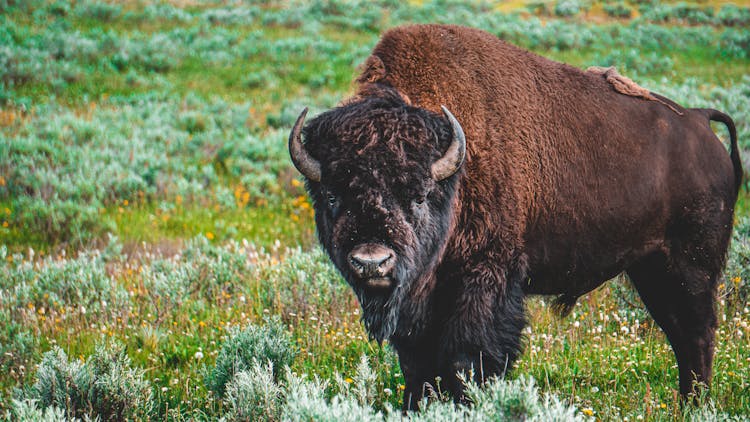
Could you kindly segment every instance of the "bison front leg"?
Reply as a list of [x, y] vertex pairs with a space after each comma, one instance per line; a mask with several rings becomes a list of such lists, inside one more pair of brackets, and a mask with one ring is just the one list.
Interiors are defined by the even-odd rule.
[[399, 356], [399, 360], [402, 372], [404, 376], [405, 384], [403, 399], [403, 410], [418, 410], [422, 398], [430, 395], [430, 390], [434, 388], [438, 374], [438, 370], [434, 354], [436, 349], [434, 337], [427, 336], [417, 341], [414, 339], [405, 340], [393, 339], [393, 344]]
[[504, 271], [476, 266], [471, 273], [472, 277], [464, 280], [458, 285], [454, 310], [445, 327], [440, 344], [439, 363], [446, 388], [450, 391], [457, 402], [465, 401], [464, 391], [465, 387], [460, 375], [472, 375], [474, 382], [481, 383], [493, 376], [502, 377], [511, 367], [521, 351], [521, 332], [526, 324], [524, 296], [520, 285], [526, 273], [513, 272], [509, 275]]

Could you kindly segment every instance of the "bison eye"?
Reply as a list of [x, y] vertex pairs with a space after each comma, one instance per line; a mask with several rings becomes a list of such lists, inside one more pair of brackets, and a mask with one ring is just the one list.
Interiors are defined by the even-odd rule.
[[330, 193], [329, 193], [327, 197], [328, 205], [331, 209], [333, 209], [337, 207], [338, 203], [338, 198], [334, 195]]
[[426, 196], [420, 196], [416, 198], [414, 202], [415, 202], [416, 205], [423, 205], [426, 200]]

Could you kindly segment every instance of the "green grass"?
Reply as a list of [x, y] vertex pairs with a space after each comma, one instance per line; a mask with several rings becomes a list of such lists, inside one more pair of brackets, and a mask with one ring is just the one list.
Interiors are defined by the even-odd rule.
[[288, 202], [280, 205], [234, 209], [225, 210], [218, 206], [214, 208], [195, 206], [186, 207], [178, 206], [168, 212], [151, 205], [139, 207], [119, 207], [105, 211], [104, 217], [114, 221], [117, 228], [114, 234], [127, 243], [157, 243], [163, 240], [172, 240], [187, 239], [197, 236], [204, 236], [213, 241], [222, 242], [231, 239], [251, 239], [255, 245], [268, 249], [278, 244], [290, 247], [301, 246], [310, 247], [313, 241], [314, 227], [309, 208], [294, 208]]
[[[593, 408], [597, 415], [608, 420], [620, 419], [640, 414], [659, 420], [673, 419], [680, 414], [680, 405], [676, 389], [678, 377], [676, 363], [666, 338], [649, 317], [638, 319], [619, 312], [611, 299], [614, 294], [607, 286], [585, 297], [571, 316], [561, 320], [553, 316], [548, 305], [534, 299], [529, 306], [532, 321], [528, 347], [518, 366], [518, 373], [532, 374], [544, 389], [559, 392], [581, 408]], [[750, 406], [750, 395], [747, 382], [742, 375], [750, 369], [750, 345], [745, 341], [735, 341], [737, 326], [735, 322], [723, 324], [719, 331], [714, 367], [715, 375], [713, 382], [712, 397], [721, 402], [722, 409], [731, 414], [746, 414]]]

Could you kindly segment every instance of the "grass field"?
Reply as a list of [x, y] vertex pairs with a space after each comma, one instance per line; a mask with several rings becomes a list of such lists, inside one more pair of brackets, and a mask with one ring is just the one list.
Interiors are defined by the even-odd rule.
[[[748, 1], [680, 3], [639, 0], [520, 2], [285, 0], [262, 2], [129, 0], [113, 2], [96, 1], [0, 0], [0, 375], [0, 418], [29, 420], [98, 417], [104, 420], [377, 420], [398, 418], [403, 380], [394, 351], [369, 340], [360, 322], [357, 300], [315, 244], [311, 205], [285, 151], [288, 132], [300, 109], [309, 105], [313, 116], [349, 95], [356, 70], [385, 29], [407, 22], [442, 22], [475, 26], [542, 55], [580, 67], [613, 65], [642, 85], [692, 107], [715, 107], [734, 117], [744, 157], [750, 157], [750, 7]], [[472, 390], [475, 406], [467, 409], [436, 401], [413, 420], [481, 420], [504, 414], [509, 419], [696, 420], [750, 418], [750, 205], [744, 188], [737, 208], [734, 240], [720, 294], [720, 317], [712, 392], [703, 408], [681, 407], [676, 395], [677, 369], [670, 347], [625, 279], [617, 279], [582, 299], [568, 318], [555, 318], [543, 297], [527, 301], [531, 324], [525, 331], [525, 351], [510, 377], [483, 390]]]

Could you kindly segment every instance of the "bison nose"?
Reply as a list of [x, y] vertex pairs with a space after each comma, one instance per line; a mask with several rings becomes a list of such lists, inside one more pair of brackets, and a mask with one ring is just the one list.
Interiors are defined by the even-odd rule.
[[395, 259], [395, 254], [391, 249], [381, 245], [373, 244], [365, 244], [355, 247], [349, 255], [349, 264], [356, 275], [362, 278], [381, 277], [387, 276], [393, 270]]

